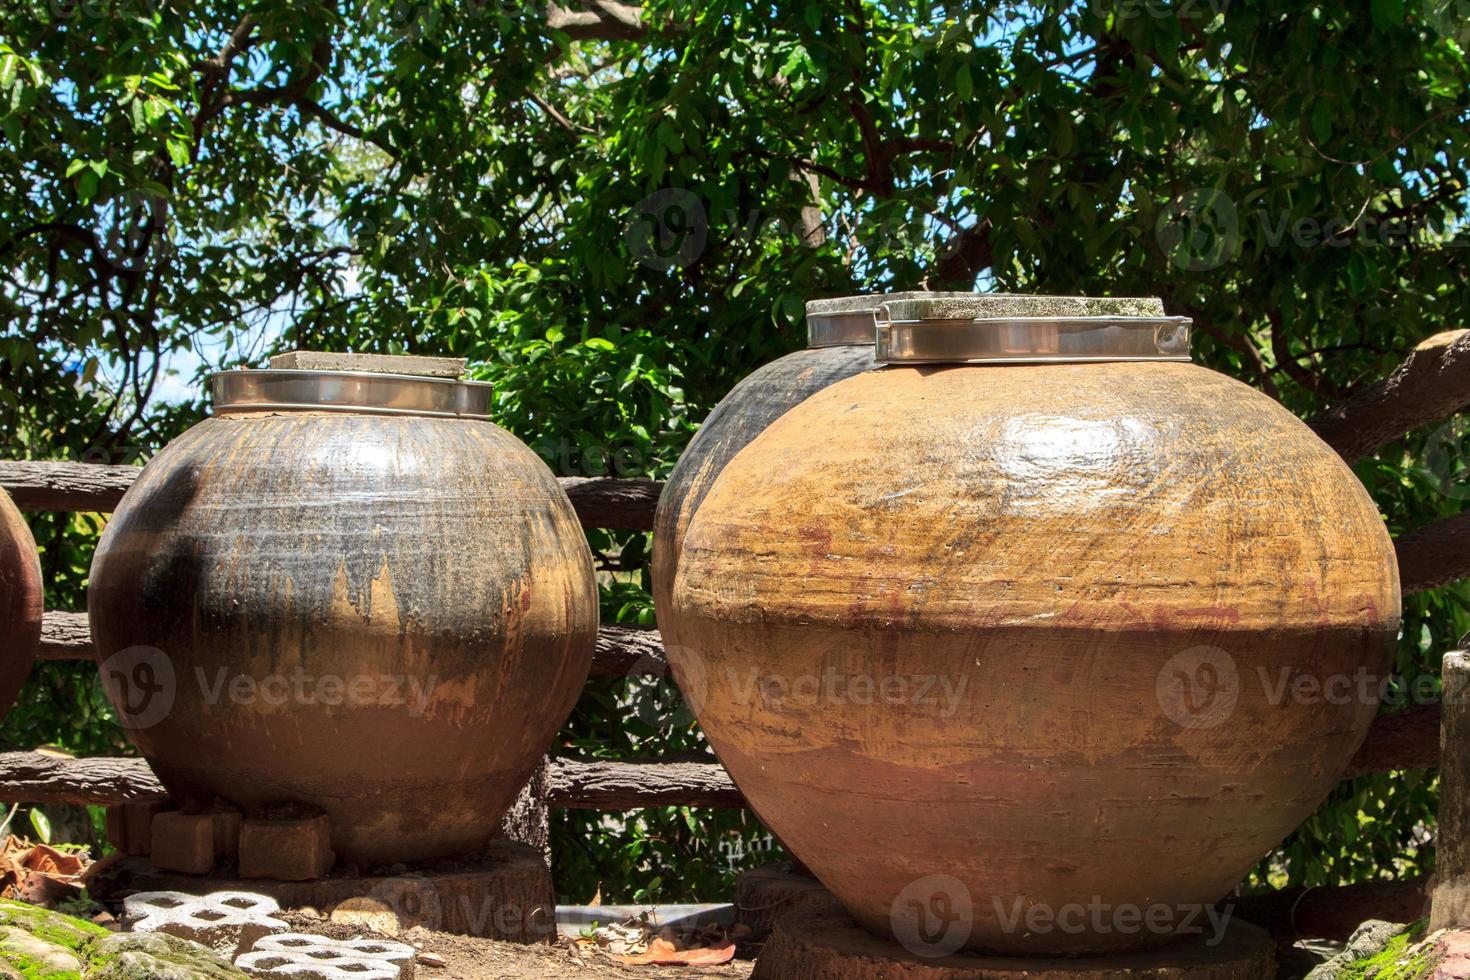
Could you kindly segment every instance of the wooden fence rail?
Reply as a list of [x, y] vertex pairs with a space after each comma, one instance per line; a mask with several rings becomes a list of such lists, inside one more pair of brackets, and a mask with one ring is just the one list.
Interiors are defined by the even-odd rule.
[[[0, 461], [0, 487], [8, 490], [20, 510], [110, 513], [141, 471], [141, 467], [98, 464]], [[1405, 534], [1396, 544], [1400, 564], [1402, 589], [1405, 595], [1432, 589], [1470, 575], [1470, 517], [1462, 514], [1437, 521]], [[599, 477], [560, 479], [584, 527], [640, 531], [650, 531], [662, 483], [652, 480]]]
[[[616, 626], [604, 626], [599, 629], [591, 676], [665, 676], [668, 668], [660, 636], [657, 630]], [[86, 612], [46, 611], [38, 659], [53, 661], [93, 661], [95, 656]]]
[[[47, 511], [111, 513], [141, 471], [141, 466], [60, 462], [0, 461], [0, 486], [7, 490], [19, 509], [26, 511]], [[650, 531], [662, 483], [648, 478], [559, 478], [584, 527], [641, 531]]]
[[[582, 809], [625, 810], [656, 806], [745, 807], [744, 799], [718, 762], [652, 760], [648, 761], [621, 761], [585, 758], [555, 758], [550, 760], [548, 801], [553, 805]], [[106, 756], [74, 757], [43, 751], [0, 753], [0, 803], [104, 805], [166, 798], [166, 791], [145, 760], [134, 757]]]

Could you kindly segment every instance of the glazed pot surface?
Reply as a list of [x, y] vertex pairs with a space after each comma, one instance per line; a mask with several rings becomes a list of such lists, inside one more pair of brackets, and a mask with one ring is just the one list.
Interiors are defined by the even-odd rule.
[[754, 809], [869, 930], [924, 948], [935, 937], [974, 949], [1019, 956], [1098, 953], [1157, 944], [1209, 921], [1206, 912], [1323, 800], [1358, 747], [1374, 715], [1398, 626], [1400, 605], [1394, 550], [1375, 506], [1347, 467], [1299, 421], [1263, 394], [1188, 363], [1105, 363], [1010, 367], [890, 367], [853, 377], [814, 396], [770, 426], [727, 465], [688, 529], [673, 595], [683, 645], [670, 653], [677, 677], [711, 743]]
[[0, 489], [0, 649], [4, 652], [0, 665], [0, 720], [15, 702], [33, 664], [42, 632], [44, 590], [37, 546], [29, 528], [7, 493]]
[[367, 864], [461, 853], [483, 845], [568, 716], [587, 678], [597, 627], [597, 595], [590, 554], [572, 507], [545, 465], [512, 436], [485, 420], [293, 412], [211, 418], [190, 430], [151, 461], [110, 522], [94, 561], [89, 599], [92, 627], [106, 684], [137, 746], [181, 805], [206, 807], [219, 798], [254, 812], [281, 803], [308, 803], [328, 811], [338, 857]]
[[656, 615], [665, 647], [678, 643], [677, 613], [670, 598], [684, 536], [690, 522], [726, 464], [757, 435], [794, 406], [831, 385], [875, 366], [872, 344], [810, 348], [794, 352], [757, 369], [731, 389], [707, 417], [682, 454], [660, 493], [654, 528], [652, 578]]

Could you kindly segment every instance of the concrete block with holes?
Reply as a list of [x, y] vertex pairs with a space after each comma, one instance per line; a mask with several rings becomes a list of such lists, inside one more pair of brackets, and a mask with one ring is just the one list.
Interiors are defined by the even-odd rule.
[[290, 978], [294, 980], [336, 980], [341, 977], [359, 980], [413, 980], [416, 949], [405, 944], [376, 939], [337, 940], [320, 936], [300, 934], [286, 934], [265, 937], [257, 942], [252, 950], [236, 958], [235, 966], [254, 978]]
[[281, 909], [273, 898], [248, 892], [227, 891], [198, 896], [177, 892], [142, 892], [124, 898], [123, 927], [134, 932], [157, 932], [200, 943], [229, 958], [250, 949], [267, 936], [286, 933], [289, 927], [284, 921], [274, 917]]

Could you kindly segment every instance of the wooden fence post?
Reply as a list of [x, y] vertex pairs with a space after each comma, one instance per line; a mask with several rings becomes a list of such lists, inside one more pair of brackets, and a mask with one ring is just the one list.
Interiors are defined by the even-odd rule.
[[[1445, 653], [1442, 666], [1442, 715], [1438, 822], [1436, 836], [1436, 875], [1431, 904], [1430, 929], [1470, 927], [1470, 650], [1462, 649]], [[1470, 636], [1462, 640], [1462, 647], [1470, 646]]]

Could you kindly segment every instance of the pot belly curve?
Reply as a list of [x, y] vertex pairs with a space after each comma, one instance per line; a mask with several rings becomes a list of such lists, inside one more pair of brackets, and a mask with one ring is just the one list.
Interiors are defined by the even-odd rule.
[[791, 410], [730, 463], [690, 526], [674, 591], [682, 648], [669, 652], [679, 682], [723, 764], [762, 817], [868, 930], [926, 947], [934, 934], [974, 950], [1025, 955], [1090, 954], [1159, 944], [1190, 928], [1211, 928], [1204, 908], [1220, 899], [1329, 793], [1370, 725], [1398, 626], [1399, 598], [1392, 547], [1375, 508], [1349, 470], [1295, 418], [1245, 386], [1187, 364], [1106, 364], [1029, 368], [885, 369], [844, 381]]
[[114, 515], [94, 562], [89, 607], [104, 679], [134, 742], [182, 806], [203, 808], [221, 799], [255, 812], [291, 802], [319, 806], [331, 816], [334, 849], [345, 859], [367, 864], [452, 854], [482, 847], [553, 739], [586, 682], [597, 627], [596, 588], [585, 540], [571, 507], [544, 464], [505, 431], [481, 421], [295, 413], [211, 418], [174, 442], [151, 462]]

